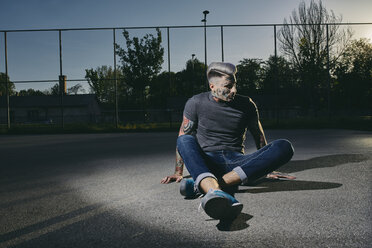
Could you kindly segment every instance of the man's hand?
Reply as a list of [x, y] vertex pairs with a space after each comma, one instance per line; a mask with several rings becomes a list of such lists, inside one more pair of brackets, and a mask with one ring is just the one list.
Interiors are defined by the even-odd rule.
[[293, 180], [297, 178], [288, 174], [277, 171], [274, 171], [272, 172], [268, 174], [267, 174], [266, 178], [273, 179], [282, 179]]
[[174, 174], [172, 175], [171, 175], [164, 177], [161, 181], [162, 184], [167, 184], [171, 182], [175, 182], [174, 181], [178, 183], [183, 179], [183, 176], [181, 175]]

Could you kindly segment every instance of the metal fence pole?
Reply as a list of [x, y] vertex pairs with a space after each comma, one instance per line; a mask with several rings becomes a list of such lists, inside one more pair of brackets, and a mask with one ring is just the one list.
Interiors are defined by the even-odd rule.
[[329, 24], [326, 24], [326, 36], [327, 58], [327, 90], [328, 104], [327, 102], [328, 117], [330, 117], [331, 113], [331, 95], [330, 93], [331, 89], [331, 85], [330, 68], [330, 64], [329, 47]]
[[221, 24], [221, 46], [222, 58], [222, 62], [224, 62], [224, 45], [223, 41], [224, 37], [223, 32], [223, 27]]
[[275, 24], [274, 27], [274, 61], [275, 59], [274, 67], [275, 65], [274, 74], [276, 79], [275, 80], [275, 112], [276, 124], [279, 124], [279, 90], [278, 79], [278, 75], [277, 56], [277, 31], [276, 33], [277, 28]]
[[205, 65], [204, 82], [206, 86], [206, 90], [208, 91], [209, 90], [209, 86], [207, 76], [206, 74], [208, 65], [207, 64], [207, 37], [206, 32], [207, 16], [209, 13], [208, 9], [207, 11], [206, 9], [204, 12], [203, 10], [204, 17], [205, 18], [200, 21], [204, 23], [204, 45], [205, 61], [204, 59]]
[[170, 75], [171, 70], [170, 65], [171, 67], [170, 56], [170, 31], [168, 26], [167, 28], [167, 45], [168, 65], [169, 81], [169, 93], [171, 93], [171, 73]]
[[207, 76], [206, 74], [208, 65], [207, 64], [207, 43], [206, 26], [207, 21], [206, 18], [206, 13], [205, 16], [204, 20], [202, 20], [204, 23], [204, 47], [205, 53], [204, 51], [205, 59], [205, 71], [204, 76], [207, 90], [209, 90], [209, 88]]
[[6, 82], [5, 80], [6, 88], [6, 94], [7, 112], [7, 127], [9, 130], [11, 126], [10, 123], [10, 100], [9, 93], [10, 95], [9, 84], [8, 67], [7, 49], [7, 32], [4, 32], [4, 36], [5, 54], [5, 70]]
[[61, 80], [63, 75], [62, 58], [62, 43], [61, 30], [58, 30], [59, 34], [59, 50], [60, 68], [59, 86], [60, 92], [60, 99], [61, 117], [61, 125], [63, 129], [64, 127], [64, 113], [63, 98], [64, 92], [62, 90], [61, 84]]
[[[171, 78], [171, 65], [170, 58], [171, 60], [170, 53], [170, 31], [168, 26], [167, 29], [167, 48], [168, 62], [168, 66], [169, 84], [169, 96], [171, 96], [172, 89]], [[169, 123], [170, 129], [172, 126], [172, 111], [173, 110], [169, 109]]]
[[116, 41], [116, 30], [117, 29], [113, 28], [113, 46], [114, 64], [114, 73], [115, 91], [115, 125], [117, 129], [118, 127], [118, 101], [117, 78], [117, 73], [116, 56], [116, 47], [115, 49]]

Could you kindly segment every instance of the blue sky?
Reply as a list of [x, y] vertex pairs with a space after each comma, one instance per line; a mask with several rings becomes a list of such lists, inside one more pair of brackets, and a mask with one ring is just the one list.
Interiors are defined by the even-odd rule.
[[[198, 0], [177, 1], [173, 0], [138, 0], [132, 1], [116, 0], [0, 0], [0, 30], [108, 27], [168, 26], [181, 25], [201, 25], [202, 14], [203, 10], [209, 10], [208, 24], [224, 25], [229, 24], [262, 24], [282, 23], [284, 18], [288, 18], [293, 10], [297, 8], [300, 0]], [[59, 73], [58, 32], [27, 32], [25, 33], [8, 33], [7, 37], [8, 45], [8, 69], [11, 80], [38, 80], [57, 79]], [[84, 78], [84, 69], [89, 68], [95, 68], [102, 65], [113, 65], [112, 31], [84, 31], [74, 32], [70, 31], [62, 33], [63, 48], [63, 74], [67, 75], [68, 79], [77, 79]], [[224, 50], [225, 60], [236, 64], [243, 58], [256, 58], [267, 59], [269, 55], [273, 53], [273, 29], [269, 27], [253, 28], [224, 28]], [[199, 60], [204, 61], [203, 28], [194, 29], [171, 29], [170, 33], [171, 43], [171, 71], [177, 71], [182, 69], [193, 52]], [[370, 11], [372, 7], [372, 0], [322, 0], [328, 10], [333, 10], [336, 15], [342, 15], [344, 22], [372, 22]], [[221, 60], [220, 28], [208, 28], [208, 62]], [[372, 25], [360, 27], [355, 27], [355, 37], [366, 37], [372, 39]], [[5, 72], [4, 59], [4, 35], [0, 32], [0, 71]], [[17, 89], [32, 88], [49, 88], [54, 84], [17, 84]], [[164, 70], [167, 70], [167, 58], [166, 29], [162, 30], [165, 52]], [[131, 36], [141, 36], [154, 30], [129, 31]], [[119, 29], [116, 34], [119, 45], [123, 39]]]

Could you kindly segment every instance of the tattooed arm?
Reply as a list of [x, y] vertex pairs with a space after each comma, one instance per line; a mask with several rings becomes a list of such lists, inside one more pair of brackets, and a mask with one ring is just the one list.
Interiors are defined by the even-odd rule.
[[[175, 181], [179, 183], [182, 179], [184, 164], [183, 160], [180, 155], [177, 149], [176, 147], [176, 160], [175, 171], [173, 175], [171, 175], [164, 177], [160, 182], [166, 184]], [[193, 135], [195, 131], [196, 127], [195, 123], [184, 116], [183, 121], [180, 128], [178, 137], [179, 136], [186, 135]]]
[[261, 124], [258, 118], [255, 118], [250, 121], [248, 126], [249, 130], [251, 133], [255, 142], [257, 149], [259, 149], [267, 145], [267, 143], [263, 129]]
[[[257, 149], [264, 147], [267, 143], [262, 126], [258, 118], [255, 118], [250, 122], [248, 127], [255, 141]], [[292, 180], [297, 178], [293, 176], [285, 173], [282, 173], [278, 171], [274, 171], [270, 173], [265, 177], [272, 179], [278, 179], [283, 178], [288, 180]]]

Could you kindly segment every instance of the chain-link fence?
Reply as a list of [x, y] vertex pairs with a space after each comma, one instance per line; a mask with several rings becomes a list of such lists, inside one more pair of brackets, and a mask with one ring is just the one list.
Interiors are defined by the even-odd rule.
[[[321, 40], [317, 43], [310, 34], [308, 40], [305, 34], [296, 41], [292, 32], [292, 41], [285, 35], [307, 24], [208, 25], [199, 26], [124, 27], [26, 30], [1, 30], [0, 47], [1, 53], [0, 122], [3, 127], [21, 124], [38, 124], [60, 126], [67, 124], [112, 124], [116, 126], [129, 126], [143, 123], [171, 127], [181, 121], [184, 103], [192, 95], [208, 90], [205, 74], [206, 64], [215, 61], [231, 62], [238, 65], [238, 90], [243, 94], [248, 95], [257, 103], [262, 119], [280, 120], [303, 117], [356, 116], [371, 116], [372, 79], [371, 52], [372, 23], [345, 23], [319, 24], [311, 26]], [[123, 54], [119, 50], [128, 51], [128, 40], [133, 45], [137, 36], [140, 46], [146, 46], [146, 41], [155, 41], [159, 36], [161, 57], [155, 62], [161, 66], [148, 75], [145, 68], [135, 71]], [[137, 72], [142, 75], [130, 75], [124, 68]], [[125, 39], [124, 29], [130, 38]], [[292, 44], [293, 52], [288, 46]]]

